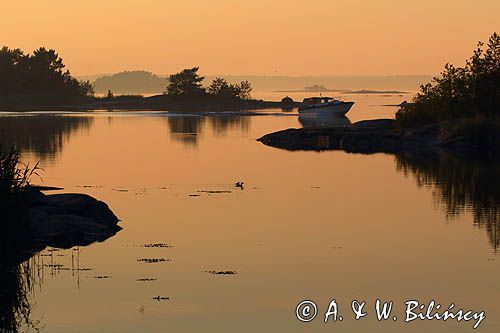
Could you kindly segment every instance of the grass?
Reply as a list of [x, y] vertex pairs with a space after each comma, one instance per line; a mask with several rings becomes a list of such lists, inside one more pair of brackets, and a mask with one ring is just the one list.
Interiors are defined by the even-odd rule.
[[38, 172], [39, 168], [37, 163], [31, 168], [29, 164], [25, 164], [20, 161], [21, 156], [19, 150], [14, 148], [4, 152], [0, 146], [0, 197], [3, 201], [15, 198], [25, 190], [28, 185], [29, 187], [31, 178], [35, 175], [39, 176]]
[[20, 258], [24, 258], [20, 241], [25, 234], [21, 216], [23, 203], [22, 194], [29, 185], [31, 177], [38, 174], [38, 163], [31, 167], [21, 162], [21, 156], [19, 150], [14, 148], [5, 151], [0, 148], [0, 269], [0, 331], [16, 333], [20, 331], [22, 326], [27, 326], [36, 329], [29, 318], [31, 309], [27, 296], [34, 286], [34, 279], [38, 270], [32, 265], [33, 259], [19, 263]]

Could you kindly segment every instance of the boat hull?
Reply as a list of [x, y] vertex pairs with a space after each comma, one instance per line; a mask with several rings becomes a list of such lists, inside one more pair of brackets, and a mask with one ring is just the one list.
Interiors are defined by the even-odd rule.
[[321, 106], [316, 106], [304, 108], [299, 108], [299, 114], [323, 114], [328, 115], [326, 114], [345, 115], [351, 109], [354, 104], [354, 102], [344, 102], [337, 104], [333, 104]]

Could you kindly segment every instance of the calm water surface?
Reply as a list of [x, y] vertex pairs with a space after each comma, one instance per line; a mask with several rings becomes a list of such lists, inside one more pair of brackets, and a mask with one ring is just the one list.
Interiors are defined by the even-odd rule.
[[[499, 221], [498, 164], [461, 161], [450, 155], [431, 156], [357, 155], [340, 152], [290, 152], [264, 146], [255, 139], [269, 132], [302, 125], [296, 115], [266, 109], [272, 115], [245, 117], [184, 117], [149, 114], [100, 113], [67, 115], [3, 115], [0, 119], [2, 142], [16, 143], [30, 162], [41, 160], [43, 184], [65, 187], [64, 192], [86, 193], [105, 201], [121, 219], [122, 231], [108, 241], [83, 248], [60, 251], [38, 258], [44, 262], [81, 268], [77, 271], [56, 270], [46, 267], [41, 270], [39, 284], [29, 296], [32, 307], [31, 319], [42, 332], [329, 332], [471, 332], [473, 323], [441, 322], [423, 322], [403, 323], [404, 301], [414, 299], [424, 302], [435, 300], [447, 307], [451, 302], [462, 308], [486, 311], [487, 318], [480, 326], [480, 332], [500, 332], [499, 284], [500, 258], [495, 254], [499, 243]], [[398, 103], [408, 96], [352, 96], [357, 103], [348, 116], [350, 121], [393, 116], [396, 108], [381, 105]], [[316, 300], [321, 313], [312, 324], [300, 323], [295, 317], [295, 306], [303, 299]], [[377, 323], [373, 304], [377, 298], [394, 301], [398, 322]], [[343, 322], [322, 324], [320, 316], [334, 297], [339, 304]], [[367, 301], [368, 318], [355, 322], [349, 304], [355, 299]], [[150, 264], [138, 261], [143, 258], [164, 258], [171, 261]], [[210, 270], [235, 270], [237, 275], [211, 275]], [[149, 248], [143, 244], [166, 243], [173, 247]], [[233, 188], [235, 181], [245, 181], [245, 190]], [[170, 297], [162, 301], [153, 300], [158, 296]]]

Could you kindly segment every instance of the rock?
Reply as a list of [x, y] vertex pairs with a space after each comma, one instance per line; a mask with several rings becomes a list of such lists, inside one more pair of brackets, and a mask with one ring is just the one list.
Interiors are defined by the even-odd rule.
[[29, 252], [35, 253], [48, 246], [58, 248], [70, 248], [76, 246], [85, 246], [97, 242], [103, 241], [113, 236], [122, 228], [118, 226], [119, 220], [105, 203], [89, 196], [84, 194], [65, 194], [45, 195], [35, 188], [28, 188], [24, 194], [24, 200], [23, 221], [30, 236], [29, 241], [22, 245]]
[[353, 153], [376, 153], [380, 152], [391, 153], [406, 150], [429, 148], [439, 145], [434, 129], [430, 128], [420, 132], [408, 133], [401, 133], [394, 125], [394, 120], [390, 119], [378, 119], [374, 120], [367, 120], [358, 122], [341, 127], [325, 128], [313, 128], [289, 129], [265, 135], [257, 140], [269, 146], [290, 150], [342, 150]]
[[84, 194], [56, 194], [46, 196], [46, 203], [51, 206], [57, 207], [68, 214], [73, 214], [89, 218], [107, 225], [112, 226], [117, 224], [119, 220], [109, 208], [108, 205], [89, 196]]
[[349, 124], [349, 128], [354, 129], [360, 129], [381, 130], [393, 130], [394, 128], [394, 120], [392, 119], [376, 119], [374, 120], [367, 120], [359, 121], [350, 125]]

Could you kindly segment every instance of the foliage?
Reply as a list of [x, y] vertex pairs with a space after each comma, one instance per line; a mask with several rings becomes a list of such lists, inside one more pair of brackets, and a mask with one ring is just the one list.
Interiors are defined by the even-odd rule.
[[70, 72], [66, 70], [61, 57], [52, 49], [48, 50], [42, 47], [34, 51], [33, 54], [26, 54], [19, 49], [10, 49], [4, 46], [0, 51], [0, 97], [27, 95], [51, 95], [65, 97], [77, 97], [93, 95], [93, 87], [89, 81], [81, 82], [71, 76]]
[[30, 184], [30, 180], [33, 175], [38, 175], [37, 171], [39, 170], [38, 163], [33, 167], [25, 165], [20, 162], [20, 152], [16, 149], [12, 149], [4, 153], [0, 148], [0, 199], [4, 203], [20, 193]]
[[185, 69], [176, 74], [170, 75], [169, 80], [169, 84], [167, 88], [167, 95], [175, 97], [193, 97], [197, 98], [204, 97], [206, 98], [215, 97], [222, 100], [243, 100], [251, 98], [250, 94], [253, 89], [249, 81], [243, 81], [237, 84], [228, 83], [225, 79], [216, 77], [206, 89], [202, 86], [202, 82], [205, 78], [198, 74], [199, 67], [195, 67], [190, 69]]
[[207, 93], [211, 95], [226, 99], [250, 99], [250, 93], [252, 89], [250, 82], [246, 81], [243, 81], [238, 84], [229, 84], [225, 79], [221, 78], [215, 78], [207, 89]]
[[169, 80], [170, 82], [167, 88], [167, 93], [169, 96], [180, 97], [187, 97], [198, 96], [204, 94], [205, 92], [202, 86], [202, 82], [205, 78], [198, 74], [199, 67], [194, 67], [190, 69], [185, 69], [180, 72], [176, 74], [170, 75]]
[[480, 117], [491, 119], [500, 117], [500, 36], [494, 32], [489, 39], [486, 50], [483, 48], [484, 44], [480, 42], [472, 57], [466, 63], [465, 67], [456, 67], [448, 63], [440, 77], [434, 78], [432, 82], [421, 86], [421, 90], [414, 98], [412, 103], [403, 103], [396, 115], [397, 123], [403, 127], [411, 127], [449, 120]]

